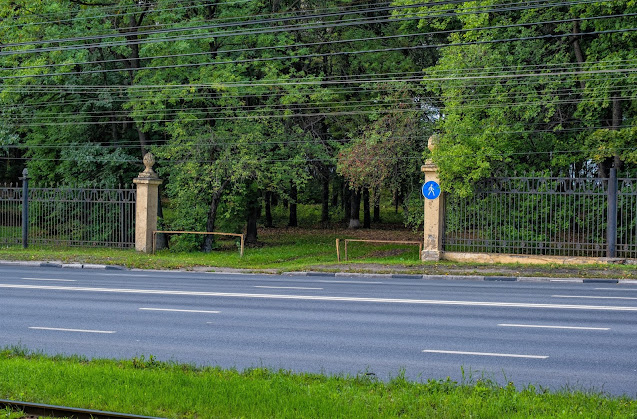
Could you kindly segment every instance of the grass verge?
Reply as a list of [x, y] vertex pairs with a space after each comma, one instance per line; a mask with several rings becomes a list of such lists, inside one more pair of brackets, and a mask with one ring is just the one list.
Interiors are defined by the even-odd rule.
[[329, 418], [340, 417], [437, 417], [446, 418], [469, 417], [596, 417], [637, 418], [637, 400], [578, 392], [550, 392], [530, 387], [518, 391], [512, 384], [502, 387], [488, 381], [461, 384], [448, 380], [432, 380], [422, 383], [409, 382], [400, 376], [386, 383], [364, 376], [356, 377], [327, 376], [255, 369], [241, 371], [158, 362], [153, 357], [128, 360], [90, 360], [80, 357], [52, 357], [31, 353], [21, 348], [6, 348], [0, 352], [0, 398], [144, 415], [175, 418], [253, 417]]
[[141, 254], [131, 249], [41, 247], [32, 246], [25, 250], [17, 246], [0, 248], [0, 259], [11, 260], [53, 260], [68, 263], [74, 262], [119, 265], [130, 268], [153, 269], [193, 269], [201, 267], [224, 269], [247, 269], [252, 271], [278, 273], [286, 271], [346, 271], [350, 272], [476, 275], [537, 276], [560, 277], [569, 276], [580, 277], [637, 279], [637, 265], [553, 265], [489, 264], [442, 262], [420, 262], [416, 246], [409, 246], [351, 243], [349, 249], [349, 261], [336, 262], [335, 238], [341, 238], [396, 240], [421, 240], [420, 234], [404, 230], [368, 230], [284, 228], [260, 229], [259, 246], [247, 248], [242, 259], [233, 242], [209, 253], [163, 250], [154, 255]]

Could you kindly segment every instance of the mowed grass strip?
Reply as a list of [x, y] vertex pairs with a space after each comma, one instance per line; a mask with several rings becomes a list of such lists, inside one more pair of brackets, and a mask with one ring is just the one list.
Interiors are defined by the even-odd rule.
[[78, 357], [49, 357], [16, 349], [6, 349], [0, 352], [0, 398], [170, 418], [263, 417], [315, 418], [432, 417], [448, 418], [469, 417], [497, 418], [502, 417], [637, 417], [637, 401], [625, 398], [613, 398], [598, 394], [541, 391], [531, 387], [519, 391], [511, 385], [502, 387], [488, 381], [469, 384], [433, 380], [423, 383], [410, 382], [400, 377], [384, 382], [366, 377], [339, 377], [254, 369], [241, 371], [158, 362], [151, 357], [123, 361], [109, 360], [89, 360]]
[[348, 238], [372, 240], [402, 240], [417, 241], [422, 240], [421, 235], [405, 230], [331, 230], [292, 228], [262, 229], [259, 238], [259, 246], [247, 248], [244, 257], [240, 257], [236, 243], [229, 242], [213, 252], [163, 250], [154, 255], [140, 253], [132, 249], [95, 248], [91, 247], [30, 246], [27, 250], [15, 245], [0, 248], [0, 260], [60, 261], [64, 263], [80, 263], [118, 265], [130, 268], [153, 269], [193, 269], [204, 267], [210, 270], [233, 269], [244, 269], [256, 272], [280, 273], [287, 271], [320, 271], [333, 272], [344, 271], [355, 272], [452, 275], [478, 275], [535, 276], [637, 279], [637, 265], [567, 265], [559, 264], [536, 265], [461, 263], [445, 261], [433, 262], [423, 262], [419, 260], [417, 247], [392, 244], [364, 243], [350, 243], [348, 249], [349, 261], [336, 262], [335, 238], [341, 238], [341, 257], [344, 258], [344, 239]]
[[[170, 249], [158, 251], [156, 255], [143, 254], [131, 249], [97, 248], [74, 248], [58, 246], [40, 246], [32, 245], [27, 249], [22, 249], [20, 245], [0, 247], [0, 259], [15, 260], [60, 260], [64, 262], [103, 263], [139, 268], [164, 268], [169, 269], [202, 266], [254, 269], [276, 269], [280, 270], [306, 268], [318, 264], [337, 264], [335, 239], [379, 237], [400, 240], [413, 239], [414, 233], [401, 231], [397, 232], [376, 231], [372, 230], [351, 232], [344, 230], [267, 229], [259, 235], [259, 245], [255, 247], [247, 247], [243, 258], [239, 256], [238, 243], [220, 241], [225, 247], [208, 253], [197, 251], [177, 251]], [[356, 256], [368, 263], [381, 260], [385, 263], [401, 263], [405, 261], [404, 255], [379, 256], [358, 251]], [[405, 258], [415, 266], [420, 264], [417, 250], [411, 249], [411, 253]], [[376, 251], [377, 247], [369, 247], [370, 252]]]

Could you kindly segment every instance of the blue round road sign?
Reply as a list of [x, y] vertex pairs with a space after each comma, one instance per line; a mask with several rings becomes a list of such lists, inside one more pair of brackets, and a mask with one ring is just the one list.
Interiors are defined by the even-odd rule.
[[422, 193], [424, 197], [428, 199], [433, 200], [439, 197], [440, 193], [441, 193], [440, 186], [437, 182], [433, 181], [427, 181], [422, 187]]

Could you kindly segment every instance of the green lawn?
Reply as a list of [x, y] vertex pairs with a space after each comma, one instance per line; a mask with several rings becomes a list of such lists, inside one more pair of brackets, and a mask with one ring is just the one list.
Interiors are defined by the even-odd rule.
[[207, 254], [197, 251], [180, 252], [173, 249], [159, 251], [156, 255], [142, 254], [132, 249], [43, 247], [31, 246], [26, 250], [18, 246], [0, 247], [0, 260], [38, 260], [118, 265], [130, 268], [157, 269], [193, 269], [198, 267], [246, 269], [257, 272], [313, 271], [390, 272], [421, 274], [449, 274], [527, 276], [580, 277], [637, 279], [637, 265], [584, 265], [580, 266], [501, 264], [494, 265], [473, 263], [435, 262], [420, 262], [417, 246], [412, 245], [350, 243], [348, 249], [349, 261], [337, 262], [335, 239], [341, 238], [341, 257], [344, 250], [343, 242], [344, 238], [422, 241], [420, 233], [402, 229], [373, 229], [369, 230], [286, 228], [260, 229], [258, 247], [246, 247], [244, 257], [240, 258], [237, 244], [233, 241], [219, 242], [220, 248]]
[[[282, 229], [261, 229], [258, 247], [246, 247], [243, 259], [239, 254], [238, 243], [231, 241], [219, 241], [221, 248], [205, 254], [197, 251], [182, 252], [170, 250], [162, 250], [153, 255], [140, 254], [131, 249], [42, 247], [32, 246], [25, 250], [18, 246], [11, 246], [0, 248], [0, 259], [60, 260], [66, 262], [103, 263], [142, 268], [184, 268], [202, 266], [254, 269], [274, 269], [280, 271], [305, 269], [312, 265], [331, 264], [336, 265], [337, 261], [335, 242], [336, 238], [390, 238], [394, 237], [398, 240], [410, 239], [417, 240], [417, 235], [408, 231], [395, 232], [382, 230], [351, 231], [345, 230]], [[420, 265], [417, 246], [380, 245], [369, 245], [357, 243], [350, 246], [350, 259], [370, 263], [405, 264]]]
[[637, 401], [579, 392], [549, 392], [532, 387], [517, 389], [512, 385], [500, 386], [488, 381], [465, 383], [431, 380], [420, 383], [410, 382], [400, 376], [386, 383], [363, 375], [358, 377], [327, 376], [255, 369], [241, 371], [157, 362], [152, 357], [129, 360], [89, 360], [79, 357], [49, 357], [30, 353], [20, 348], [8, 348], [0, 352], [0, 398], [85, 408], [173, 418], [260, 417], [318, 418], [429, 417], [452, 418], [466, 417], [489, 418], [513, 417], [602, 418], [637, 418]]

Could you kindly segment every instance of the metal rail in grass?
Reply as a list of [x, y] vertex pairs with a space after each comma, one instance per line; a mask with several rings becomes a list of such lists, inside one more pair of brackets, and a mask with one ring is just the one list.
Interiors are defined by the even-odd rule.
[[156, 237], [157, 233], [166, 234], [185, 234], [206, 235], [210, 235], [231, 236], [240, 238], [240, 257], [243, 257], [244, 251], [245, 234], [232, 233], [212, 232], [207, 232], [185, 231], [153, 231], [153, 237], [152, 241], [153, 243], [152, 253], [155, 254], [156, 250]]
[[[415, 241], [405, 241], [383, 240], [374, 240], [352, 239], [344, 239], [344, 258], [347, 262], [348, 258], [348, 242], [360, 242], [373, 243], [392, 244], [396, 244], [419, 245], [419, 258], [422, 250], [423, 243]], [[340, 239], [336, 238], [337, 261], [340, 262]]]
[[11, 400], [0, 399], [0, 408], [5, 407], [13, 410], [17, 410], [33, 416], [58, 417], [77, 419], [162, 419], [157, 417], [144, 416], [121, 413], [69, 407], [65, 406], [52, 405]]

